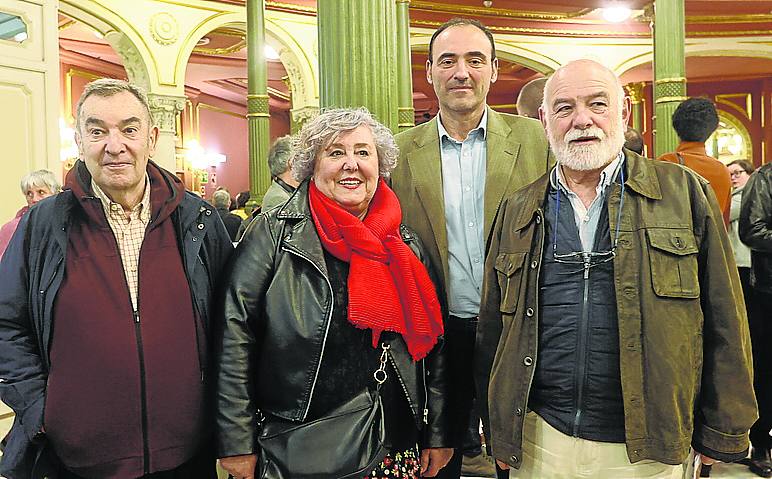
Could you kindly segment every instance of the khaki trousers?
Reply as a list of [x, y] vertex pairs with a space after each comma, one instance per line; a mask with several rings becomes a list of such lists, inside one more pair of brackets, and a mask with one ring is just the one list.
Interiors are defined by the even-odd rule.
[[510, 469], [510, 479], [646, 479], [681, 479], [685, 472], [683, 465], [673, 466], [650, 460], [644, 460], [631, 464], [628, 458], [625, 445], [618, 443], [605, 443], [568, 436], [555, 429], [534, 412], [530, 410], [525, 417], [523, 434], [522, 463], [520, 470]]

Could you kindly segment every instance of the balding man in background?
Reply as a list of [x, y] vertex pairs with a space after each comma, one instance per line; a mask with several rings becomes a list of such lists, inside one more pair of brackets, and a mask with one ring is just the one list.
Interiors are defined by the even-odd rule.
[[539, 119], [538, 112], [542, 102], [544, 91], [544, 86], [547, 80], [546, 76], [531, 80], [522, 87], [518, 96], [516, 105], [518, 115], [524, 116], [530, 118]]

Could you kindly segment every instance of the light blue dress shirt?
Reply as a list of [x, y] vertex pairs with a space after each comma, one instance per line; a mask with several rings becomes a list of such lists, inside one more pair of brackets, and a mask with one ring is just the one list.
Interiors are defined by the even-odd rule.
[[469, 132], [463, 143], [453, 139], [447, 132], [438, 117], [438, 130], [440, 141], [443, 188], [448, 247], [449, 278], [448, 283], [449, 313], [454, 316], [465, 318], [476, 317], [479, 313], [485, 249], [484, 230], [484, 196], [486, 172], [487, 144], [487, 107], [478, 126]]

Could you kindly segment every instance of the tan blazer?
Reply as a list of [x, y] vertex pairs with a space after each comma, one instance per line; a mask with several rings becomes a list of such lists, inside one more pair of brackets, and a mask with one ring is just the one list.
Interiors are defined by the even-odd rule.
[[[437, 286], [446, 292], [448, 272], [448, 250], [437, 116], [428, 122], [396, 135], [397, 143], [400, 149], [399, 161], [391, 176], [391, 186], [399, 197], [403, 213], [403, 222], [414, 230], [422, 241], [434, 267], [441, 273], [442, 284]], [[488, 108], [486, 177], [484, 199], [484, 237], [489, 238], [494, 218], [503, 198], [540, 177], [554, 162], [550, 157], [548, 165], [548, 145], [542, 125], [536, 120], [504, 113], [499, 113]]]

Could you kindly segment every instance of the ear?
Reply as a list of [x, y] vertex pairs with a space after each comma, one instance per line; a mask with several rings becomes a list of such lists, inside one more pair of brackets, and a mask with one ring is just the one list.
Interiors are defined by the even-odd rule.
[[431, 68], [432, 64], [430, 60], [427, 59], [426, 64], [426, 78], [428, 83], [432, 85], [432, 79]]
[[153, 126], [150, 130], [148, 139], [149, 143], [149, 156], [152, 158], [154, 155], [158, 137], [159, 133], [159, 130], [157, 126]]
[[632, 105], [631, 100], [629, 96], [625, 96], [623, 100], [622, 109], [623, 121], [624, 125], [628, 125], [629, 120], [632, 112]]
[[497, 79], [499, 62], [498, 63], [498, 58], [494, 58], [491, 65], [492, 65], [492, 70], [491, 83], [495, 83]]
[[541, 122], [546, 132], [546, 124], [547, 118], [546, 120], [547, 115], [542, 106], [540, 106], [538, 110], [539, 119]]

